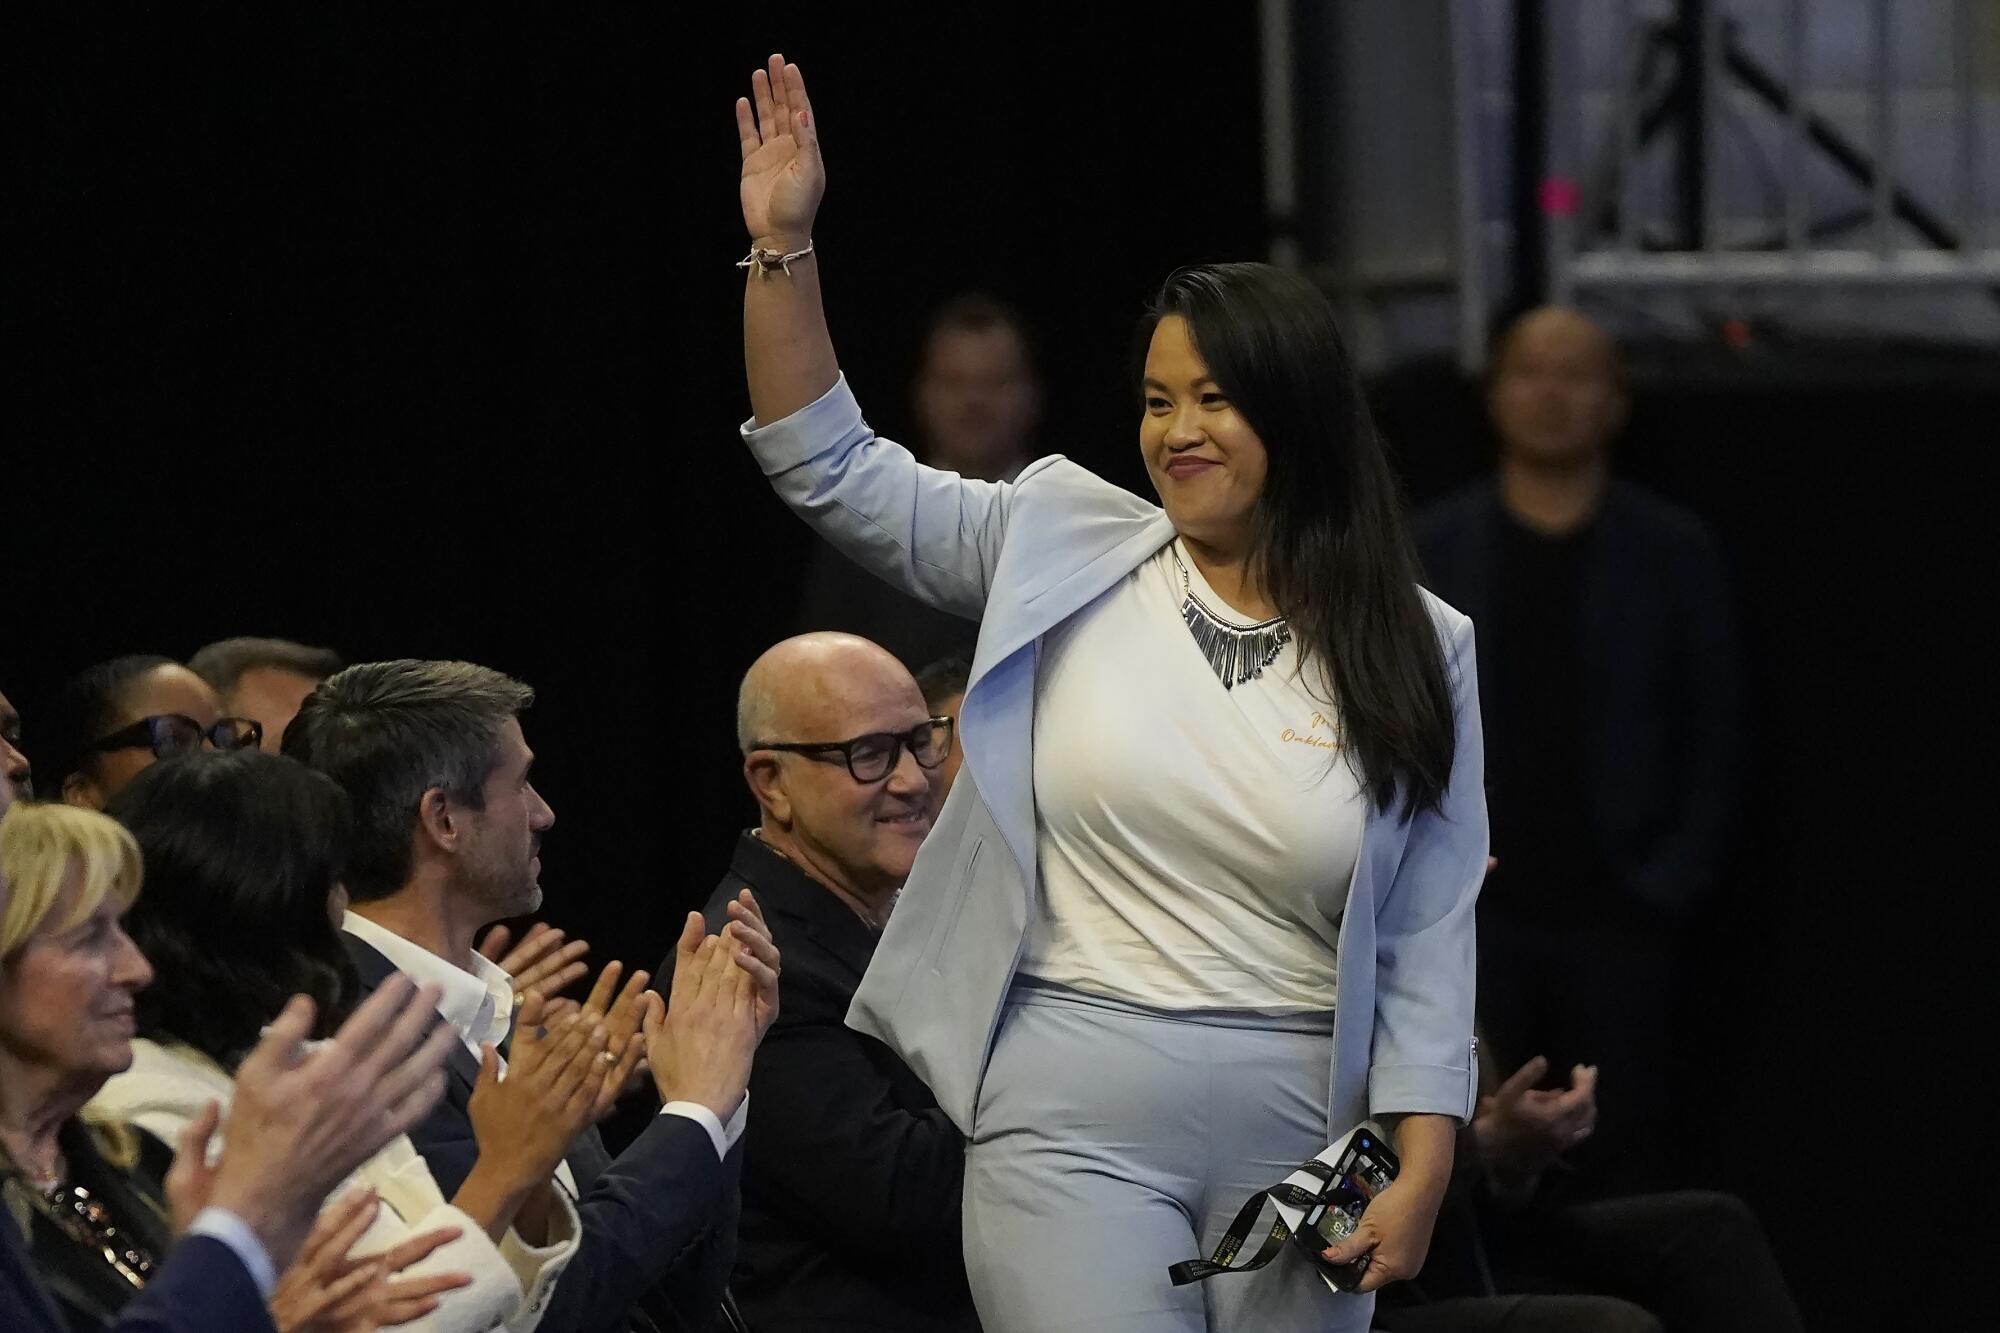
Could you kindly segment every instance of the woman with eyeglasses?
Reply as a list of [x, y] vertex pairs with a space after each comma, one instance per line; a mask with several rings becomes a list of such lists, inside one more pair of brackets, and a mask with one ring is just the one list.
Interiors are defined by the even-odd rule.
[[[1449, 1175], [1455, 1129], [1474, 1110], [1473, 907], [1486, 862], [1486, 826], [1471, 623], [1422, 591], [1391, 472], [1325, 297], [1299, 276], [1260, 264], [1207, 265], [1170, 274], [1141, 323], [1137, 443], [1159, 502], [1125, 492], [1059, 457], [1040, 459], [1003, 484], [932, 470], [868, 428], [840, 370], [823, 309], [813, 226], [826, 183], [817, 126], [799, 69], [774, 55], [736, 108], [748, 253], [743, 326], [751, 408], [743, 439], [782, 499], [850, 557], [923, 601], [982, 623], [959, 723], [965, 764], [920, 855], [847, 1017], [903, 1055], [968, 1137], [962, 1220], [968, 1273], [986, 1333], [1089, 1327], [1099, 1333], [1366, 1329], [1375, 1289], [1420, 1267]], [[1402, 1175], [1372, 1197], [1352, 1234], [1282, 1253], [1263, 1271], [1178, 1286], [1169, 1266], [1215, 1253], [1239, 1209], [1370, 1115], [1389, 1123]], [[925, 95], [904, 126], [912, 160], [954, 152], [953, 119], [970, 113], [961, 89]], [[980, 244], [974, 230], [910, 238], [905, 263], [941, 274]], [[1163, 207], [1200, 198], [1199, 168], [1160, 143], [1154, 168]], [[1139, 115], [1077, 151], [1138, 151]], [[1080, 236], [1080, 257], [1122, 238]]]
[[131, 779], [162, 758], [202, 749], [256, 749], [261, 741], [261, 726], [248, 718], [226, 717], [217, 693], [190, 669], [164, 656], [137, 653], [95, 664], [67, 682], [43, 720], [38, 787], [52, 799], [99, 810]]

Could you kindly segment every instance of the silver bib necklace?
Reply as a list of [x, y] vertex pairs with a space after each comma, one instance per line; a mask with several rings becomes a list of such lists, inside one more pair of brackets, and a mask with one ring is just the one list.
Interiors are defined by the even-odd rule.
[[1176, 546], [1170, 548], [1183, 585], [1182, 617], [1197, 644], [1226, 690], [1262, 675], [1292, 638], [1287, 619], [1282, 616], [1246, 627], [1230, 624], [1209, 608], [1192, 592], [1190, 574]]

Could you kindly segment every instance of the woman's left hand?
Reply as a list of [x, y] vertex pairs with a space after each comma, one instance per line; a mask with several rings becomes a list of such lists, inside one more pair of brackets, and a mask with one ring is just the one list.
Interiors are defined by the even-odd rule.
[[1425, 1260], [1444, 1193], [1442, 1189], [1401, 1182], [1391, 1185], [1369, 1203], [1353, 1233], [1336, 1245], [1327, 1248], [1321, 1255], [1329, 1262], [1340, 1266], [1366, 1258], [1366, 1266], [1355, 1292], [1370, 1293], [1391, 1282], [1416, 1277]]

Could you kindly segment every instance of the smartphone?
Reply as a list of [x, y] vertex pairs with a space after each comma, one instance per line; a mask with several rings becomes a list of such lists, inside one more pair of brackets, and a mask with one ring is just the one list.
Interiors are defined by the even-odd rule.
[[1347, 1238], [1354, 1230], [1369, 1202], [1395, 1181], [1401, 1166], [1394, 1152], [1373, 1131], [1357, 1130], [1336, 1165], [1334, 1179], [1326, 1192], [1328, 1201], [1314, 1213], [1308, 1214], [1297, 1235], [1327, 1278], [1342, 1290], [1352, 1290], [1366, 1273], [1366, 1260], [1343, 1265], [1328, 1264], [1320, 1256], [1320, 1251]]

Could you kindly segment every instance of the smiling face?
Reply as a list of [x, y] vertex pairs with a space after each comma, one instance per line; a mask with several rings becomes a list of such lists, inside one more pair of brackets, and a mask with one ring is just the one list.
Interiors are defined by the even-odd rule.
[[1264, 486], [1269, 460], [1262, 441], [1211, 377], [1184, 317], [1170, 314], [1160, 320], [1151, 337], [1144, 368], [1144, 412], [1140, 425], [1140, 444], [1147, 471], [1176, 530], [1192, 541], [1226, 552], [1241, 552], [1250, 542], [1253, 515]]
[[[745, 775], [766, 819], [818, 874], [866, 897], [892, 892], [901, 886], [930, 827], [932, 778], [903, 745], [889, 774], [875, 782], [858, 782], [838, 755], [812, 756], [754, 748], [745, 757]], [[760, 659], [751, 676], [755, 688], [769, 688], [769, 705], [759, 726], [773, 732], [755, 739], [783, 743], [841, 742], [872, 733], [906, 734], [931, 716], [915, 680], [896, 658], [872, 643], [846, 635], [809, 635], [780, 644]]]
[[[0, 1051], [20, 1075], [31, 1071], [38, 1082], [73, 1087], [96, 1085], [129, 1067], [134, 1033], [134, 996], [152, 980], [152, 969], [122, 928], [123, 905], [114, 895], [106, 895], [92, 912], [72, 926], [40, 930], [0, 963]], [[73, 869], [47, 919], [62, 924], [75, 912], [82, 877]]]

